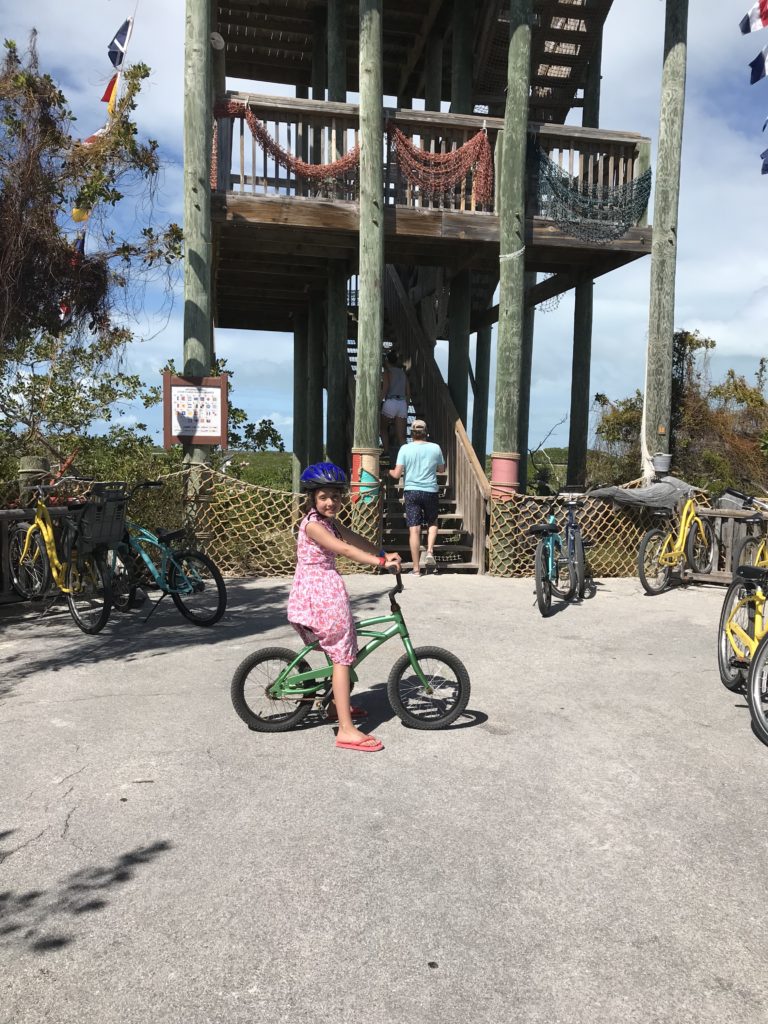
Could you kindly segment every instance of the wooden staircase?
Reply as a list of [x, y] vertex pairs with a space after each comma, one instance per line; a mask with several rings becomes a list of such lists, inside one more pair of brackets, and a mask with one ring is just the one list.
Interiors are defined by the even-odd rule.
[[[448, 474], [439, 474], [440, 501], [437, 539], [434, 550], [438, 572], [476, 573], [483, 570], [477, 550], [484, 550], [484, 532], [481, 542], [467, 529], [460, 504]], [[401, 482], [392, 480], [388, 473], [397, 454], [395, 450], [382, 456], [381, 473], [384, 486], [383, 525], [383, 546], [388, 551], [396, 551], [402, 555], [404, 569], [412, 568]], [[456, 443], [454, 436], [435, 436], [434, 418], [426, 408], [424, 396], [419, 391], [419, 375], [409, 374], [412, 397], [408, 412], [408, 433], [413, 419], [421, 417], [426, 419], [433, 439], [440, 444], [449, 467], [455, 463], [454, 452], [446, 447]], [[388, 316], [385, 307], [385, 333], [384, 350], [394, 346], [401, 356], [408, 360], [411, 353]], [[347, 353], [352, 376], [356, 373], [357, 357], [357, 340], [349, 337], [347, 344]], [[426, 551], [426, 528], [422, 532], [422, 549]], [[349, 289], [348, 302], [357, 294], [353, 289]], [[350, 313], [355, 314], [357, 309], [350, 306]]]

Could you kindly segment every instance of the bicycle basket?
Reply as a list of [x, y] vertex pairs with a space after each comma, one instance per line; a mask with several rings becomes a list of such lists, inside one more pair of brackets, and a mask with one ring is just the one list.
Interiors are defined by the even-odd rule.
[[126, 507], [126, 482], [97, 482], [92, 485], [86, 502], [82, 508], [77, 525], [77, 533], [84, 547], [106, 546], [117, 543], [124, 534]]

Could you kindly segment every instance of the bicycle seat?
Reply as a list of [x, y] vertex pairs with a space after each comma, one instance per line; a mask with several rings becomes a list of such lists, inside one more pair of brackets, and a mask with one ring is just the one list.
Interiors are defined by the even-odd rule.
[[527, 535], [542, 536], [546, 536], [559, 533], [559, 529], [557, 524], [551, 523], [545, 524], [538, 524], [531, 527], [527, 530]]
[[735, 574], [745, 580], [758, 583], [768, 583], [768, 568], [749, 565], [740, 565]]
[[168, 544], [180, 538], [184, 535], [184, 529], [170, 530], [160, 529], [160, 528], [154, 531], [159, 540], [164, 544]]
[[582, 545], [584, 549], [594, 546], [594, 541], [591, 539], [582, 536]]

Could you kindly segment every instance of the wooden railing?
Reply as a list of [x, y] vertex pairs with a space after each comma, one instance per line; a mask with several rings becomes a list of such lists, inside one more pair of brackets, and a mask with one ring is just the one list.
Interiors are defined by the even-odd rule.
[[441, 444], [446, 460], [447, 479], [457, 501], [456, 512], [462, 516], [464, 529], [472, 538], [472, 560], [482, 573], [485, 568], [485, 547], [487, 500], [490, 496], [490, 485], [478, 460], [434, 358], [433, 347], [424, 334], [395, 267], [388, 265], [384, 284], [384, 304], [387, 319], [396, 336], [398, 352], [402, 360], [409, 365], [408, 374], [412, 392], [418, 399], [417, 413], [425, 418], [432, 438]]
[[[248, 106], [280, 147], [308, 163], [328, 163], [354, 148], [359, 140], [359, 109], [357, 105], [231, 92], [225, 98], [231, 102]], [[218, 169], [217, 190], [258, 195], [310, 197], [355, 201], [357, 197], [357, 173], [353, 170], [341, 178], [311, 183], [276, 162], [253, 137], [242, 118], [218, 118]], [[568, 125], [529, 124], [530, 139], [567, 174], [591, 184], [598, 181], [615, 187], [636, 179], [650, 164], [650, 140], [635, 133], [606, 131]], [[486, 130], [493, 151], [504, 122], [500, 119], [438, 112], [384, 109], [384, 121], [394, 123], [414, 144], [431, 152], [445, 153], [456, 149], [479, 131]], [[385, 133], [384, 172], [385, 204], [426, 209], [444, 209], [471, 214], [494, 212], [480, 209], [473, 199], [471, 172], [449, 195], [432, 198], [423, 194], [404, 179], [393, 153], [390, 138]], [[529, 215], [535, 215], [536, 180], [533, 166], [528, 185]]]

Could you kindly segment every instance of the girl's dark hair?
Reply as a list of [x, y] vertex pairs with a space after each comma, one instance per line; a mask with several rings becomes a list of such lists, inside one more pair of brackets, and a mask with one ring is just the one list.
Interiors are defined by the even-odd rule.
[[399, 358], [398, 354], [394, 349], [390, 349], [385, 355], [386, 362], [391, 365], [395, 366], [399, 365]]

